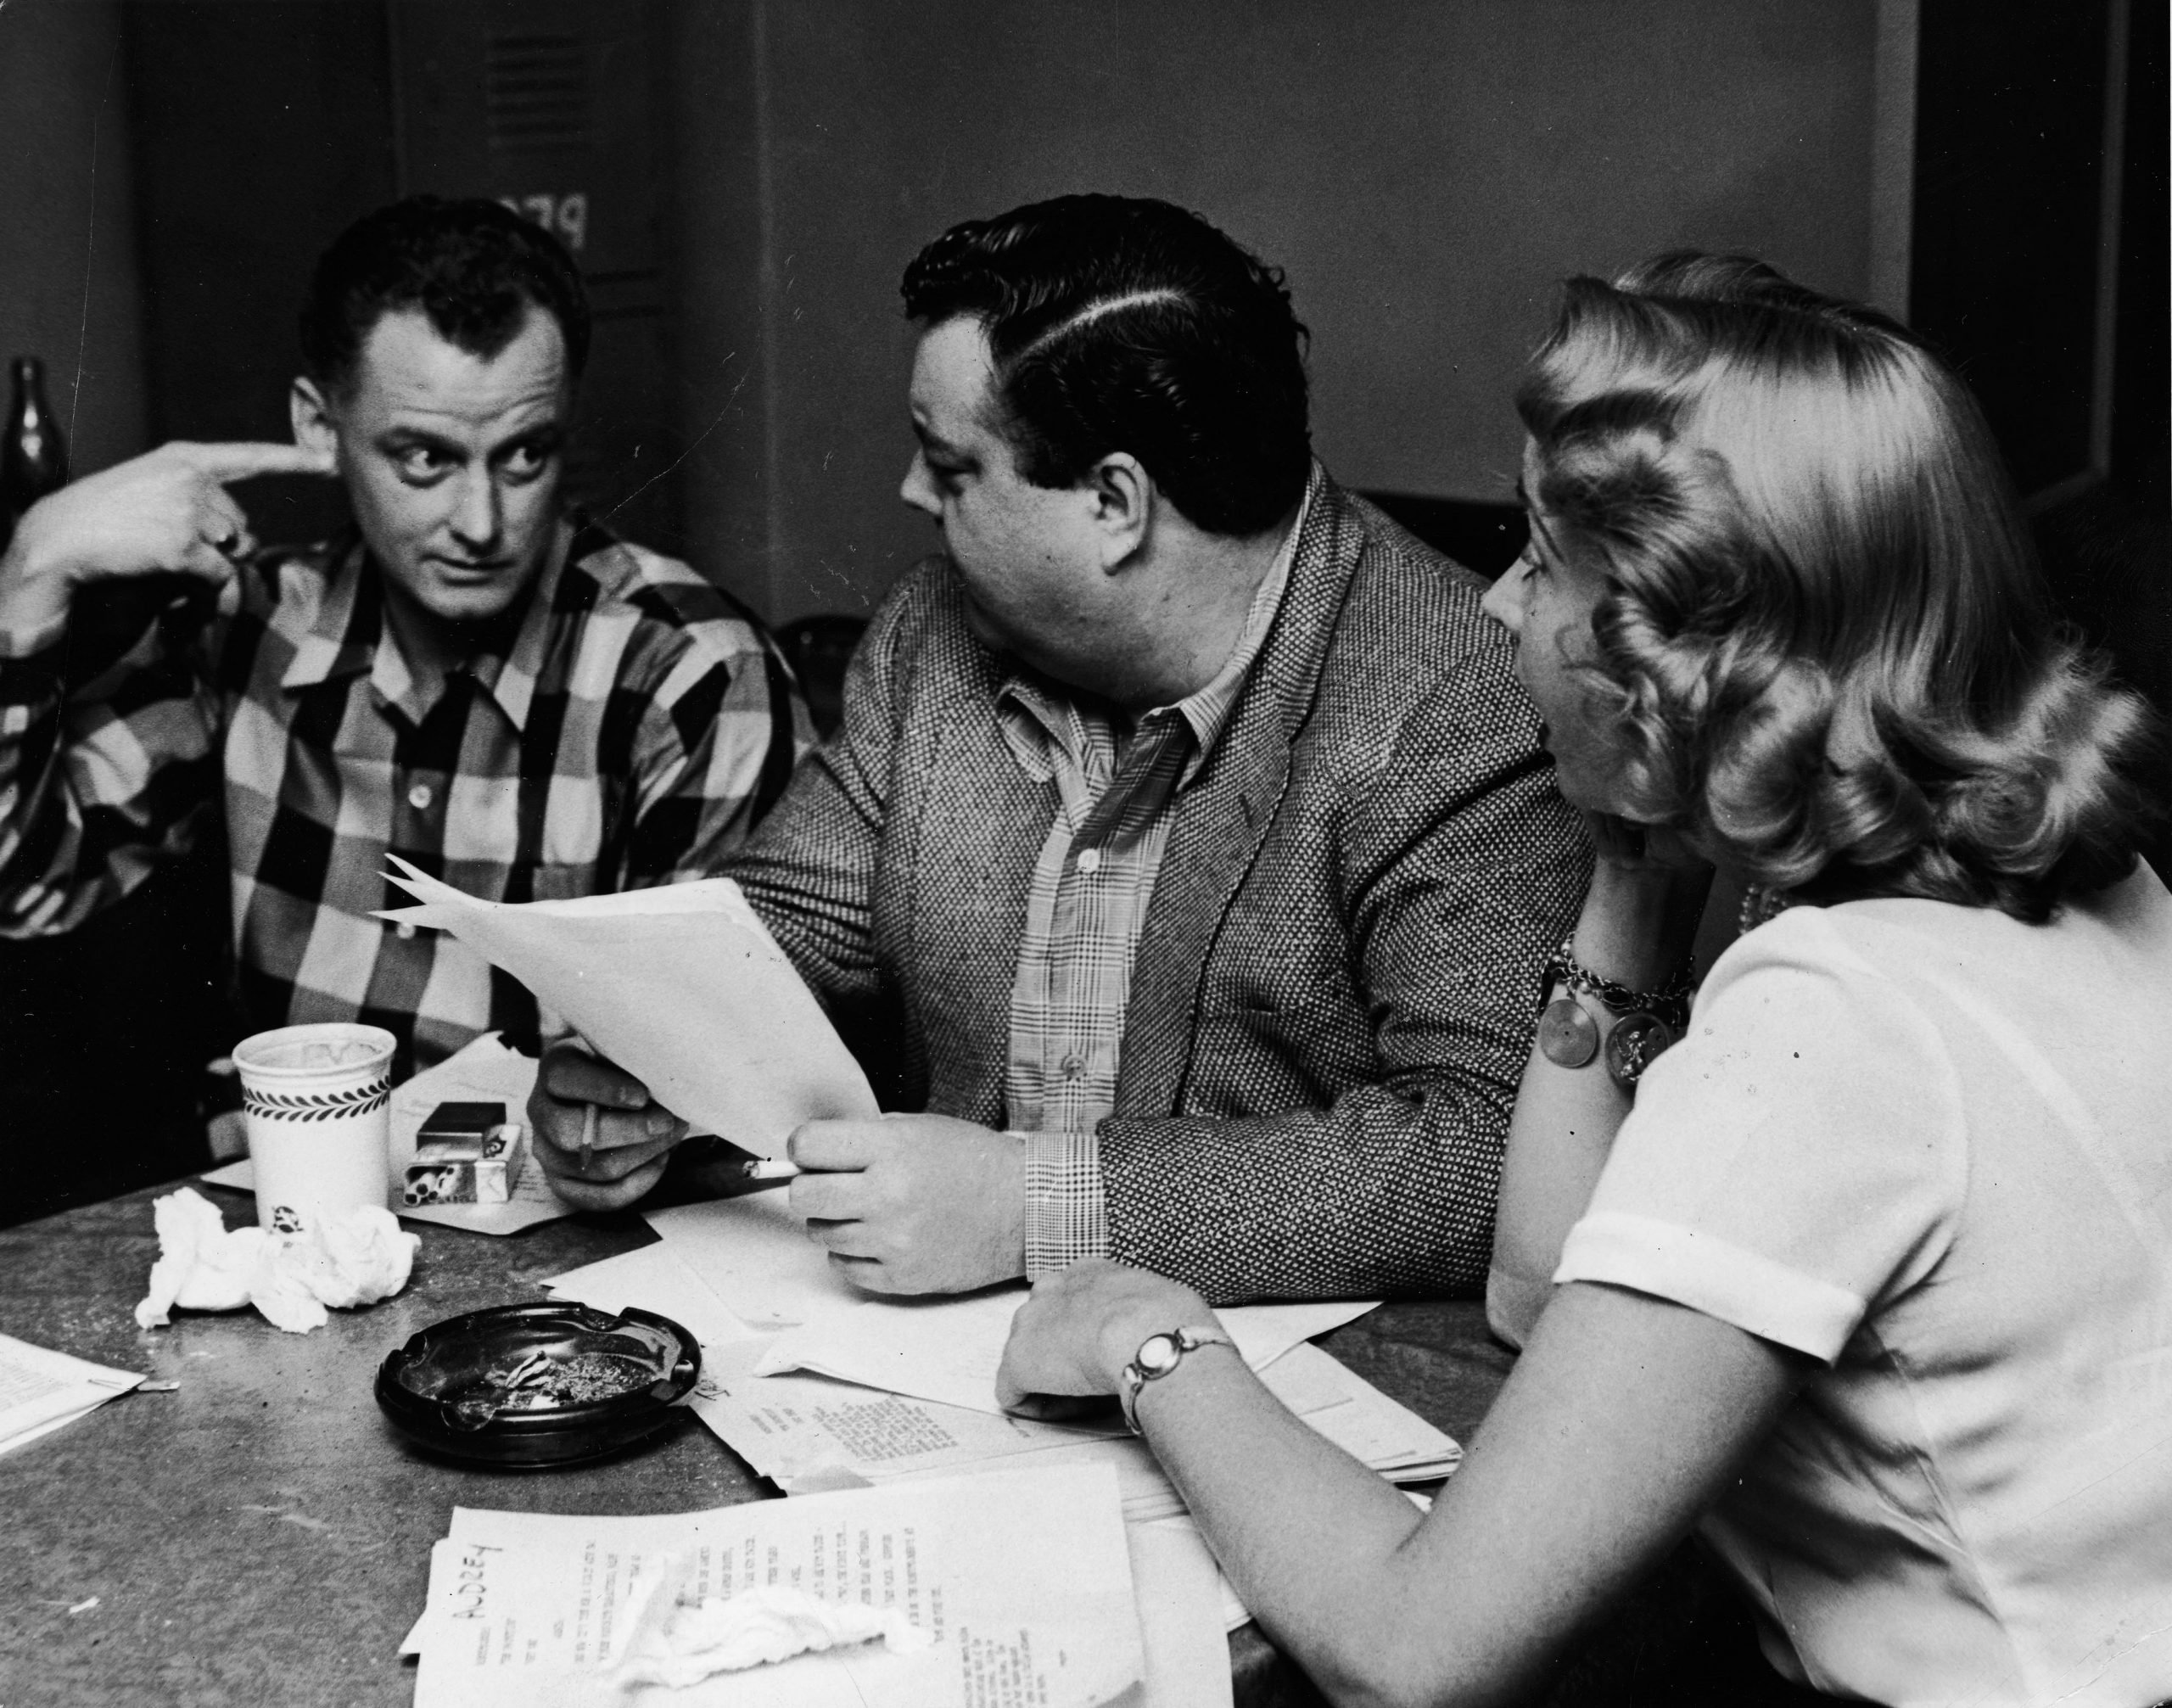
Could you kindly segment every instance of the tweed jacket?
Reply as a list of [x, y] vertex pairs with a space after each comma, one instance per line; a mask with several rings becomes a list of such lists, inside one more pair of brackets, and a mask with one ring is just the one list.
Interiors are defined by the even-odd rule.
[[[1570, 923], [1589, 872], [1586, 838], [1555, 788], [1506, 634], [1479, 611], [1483, 585], [1316, 469], [1284, 602], [1220, 742], [1178, 804], [1134, 966], [1113, 1113], [1098, 1126], [1111, 1256], [1191, 1283], [1212, 1300], [1478, 1292], [1484, 1284], [1507, 1122], [1531, 1038], [1540, 966]], [[995, 697], [1010, 667], [971, 635], [955, 572], [939, 557], [910, 570], [881, 606], [849, 667], [841, 729], [802, 766], [775, 810], [728, 867], [870, 1067], [887, 1103], [1000, 1127], [1010, 995], [1033, 867], [1060, 806], [1055, 786], [1027, 777], [999, 731]]]

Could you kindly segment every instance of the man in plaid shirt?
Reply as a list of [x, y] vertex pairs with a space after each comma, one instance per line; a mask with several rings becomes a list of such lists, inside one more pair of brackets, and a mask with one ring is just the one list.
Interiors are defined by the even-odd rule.
[[[210, 802], [222, 794], [240, 996], [250, 1026], [354, 1018], [394, 1032], [402, 1072], [433, 1063], [490, 1028], [534, 1044], [540, 1020], [528, 993], [447, 936], [385, 925], [371, 911], [406, 900], [383, 882], [388, 852], [492, 900], [556, 899], [669, 882], [708, 872], [780, 796], [809, 728], [787, 669], [753, 617], [690, 568], [562, 514], [557, 489], [591, 319], [578, 270], [552, 237], [495, 203], [413, 198], [358, 221], [320, 259], [301, 322], [305, 370], [292, 393], [296, 446], [171, 445], [63, 490], [25, 514], [0, 570], [0, 935], [64, 932], [213, 833]], [[172, 603], [116, 664], [71, 684], [70, 618], [81, 586], [178, 570], [219, 587], [216, 617], [189, 600]], [[309, 551], [258, 553], [225, 483], [268, 472], [338, 473], [353, 505], [355, 530]]]
[[[843, 1274], [870, 1291], [960, 1291], [1101, 1255], [1184, 1279], [1214, 1300], [1479, 1291], [1483, 1287], [1505, 1128], [1531, 1036], [1539, 969], [1581, 899], [1589, 856], [1579, 824], [1559, 798], [1504, 635], [1479, 608], [1484, 585], [1339, 486], [1310, 458], [1302, 338], [1279, 277], [1197, 217], [1161, 203], [1075, 196], [954, 227], [907, 269], [906, 309], [923, 326], [910, 395], [917, 449], [902, 496], [938, 524], [943, 552], [904, 576], [875, 617], [847, 680], [843, 722], [729, 870], [831, 1012], [894, 1061], [882, 1120], [813, 1122], [793, 1134], [792, 1201]], [[591, 1059], [551, 1051], [532, 1103], [540, 1158], [562, 1196], [595, 1207], [631, 1201], [657, 1179], [677, 1127], [635, 1081]]]

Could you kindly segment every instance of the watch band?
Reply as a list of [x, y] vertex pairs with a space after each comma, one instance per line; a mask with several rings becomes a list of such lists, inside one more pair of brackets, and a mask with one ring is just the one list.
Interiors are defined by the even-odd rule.
[[1161, 1379], [1176, 1369], [1188, 1353], [1209, 1345], [1234, 1346], [1233, 1340], [1216, 1328], [1201, 1325], [1183, 1326], [1148, 1336], [1120, 1375], [1119, 1396], [1124, 1421], [1134, 1434], [1139, 1433], [1136, 1408], [1139, 1397], [1147, 1382]]

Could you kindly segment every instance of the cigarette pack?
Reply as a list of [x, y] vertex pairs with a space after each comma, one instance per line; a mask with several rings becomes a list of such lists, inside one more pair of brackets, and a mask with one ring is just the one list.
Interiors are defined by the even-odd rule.
[[500, 1204], [508, 1201], [518, 1181], [524, 1152], [524, 1129], [521, 1123], [507, 1121], [504, 1104], [450, 1103], [440, 1106], [422, 1126], [414, 1157], [405, 1171], [402, 1200], [408, 1206], [473, 1203]]

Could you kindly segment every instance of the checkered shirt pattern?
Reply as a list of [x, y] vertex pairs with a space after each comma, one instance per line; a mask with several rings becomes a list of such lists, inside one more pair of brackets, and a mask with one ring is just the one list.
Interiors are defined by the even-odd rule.
[[1007, 1123], [1027, 1139], [1027, 1256], [1028, 1273], [1037, 1276], [1109, 1249], [1095, 1127], [1115, 1109], [1122, 1033], [1128, 1006], [1132, 965], [1170, 828], [1170, 804], [1212, 753], [1279, 608], [1302, 518], [1302, 511], [1254, 595], [1232, 655], [1212, 680], [1182, 701], [1144, 713], [1124, 740], [1106, 711], [1077, 702], [1041, 679], [1015, 675], [999, 694], [998, 714], [1013, 754], [1027, 776], [1056, 786], [1061, 804], [1035, 865], [1011, 1001], [1005, 1100]]
[[706, 876], [780, 795], [811, 731], [785, 664], [750, 614], [685, 564], [566, 522], [504, 655], [477, 655], [426, 705], [383, 619], [380, 580], [352, 536], [308, 552], [268, 554], [238, 577], [219, 621], [193, 635], [160, 624], [109, 673], [71, 695], [64, 687], [64, 634], [44, 636], [0, 662], [0, 934], [24, 937], [66, 931], [194, 843], [222, 775], [239, 994], [248, 1025], [357, 1019], [394, 1032], [400, 1072], [434, 1063], [488, 1028], [529, 1041], [544, 1022], [526, 990], [450, 937], [369, 917], [408, 899], [384, 881], [388, 851], [476, 896], [512, 902], [584, 895]]

